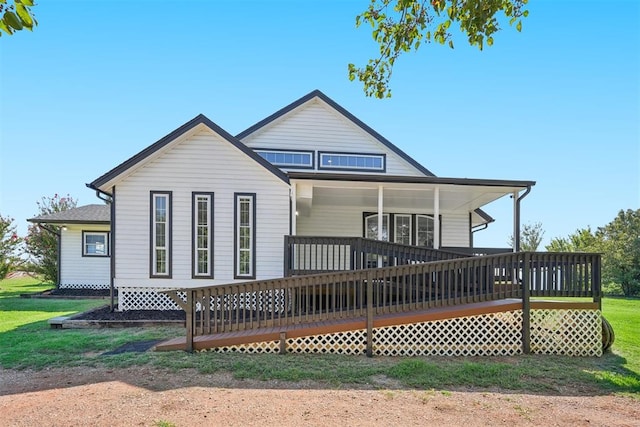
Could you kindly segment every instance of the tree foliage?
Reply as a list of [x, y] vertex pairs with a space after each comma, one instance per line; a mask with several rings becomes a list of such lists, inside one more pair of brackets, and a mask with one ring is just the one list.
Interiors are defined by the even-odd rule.
[[612, 282], [618, 284], [625, 296], [640, 295], [640, 209], [636, 210], [629, 209], [620, 211], [614, 220], [594, 232], [589, 228], [577, 230], [566, 238], [555, 238], [545, 248], [550, 251], [561, 252], [597, 252], [602, 253], [602, 274], [603, 282], [607, 283]]
[[366, 95], [381, 98], [392, 96], [389, 83], [396, 60], [404, 53], [417, 50], [424, 43], [436, 42], [453, 48], [454, 44], [450, 28], [456, 22], [460, 30], [467, 38], [469, 44], [482, 50], [486, 46], [492, 46], [494, 42], [494, 35], [501, 29], [499, 19], [501, 12], [512, 26], [521, 31], [523, 18], [528, 16], [528, 11], [523, 9], [529, 0], [371, 0], [367, 10], [356, 17], [356, 27], [366, 22], [373, 28], [372, 37], [378, 45], [380, 54], [377, 58], [369, 60], [365, 67], [360, 68], [352, 64], [348, 65], [350, 81], [357, 79], [363, 83]]
[[[541, 222], [536, 222], [534, 223], [528, 223], [523, 225], [521, 230], [520, 237], [520, 251], [529, 251], [533, 252], [537, 251], [544, 235], [543, 227]], [[513, 248], [514, 239], [513, 234], [509, 239], [508, 244]]]
[[35, 5], [33, 0], [15, 0], [11, 3], [6, 0], [0, 0], [0, 37], [4, 31], [7, 35], [12, 35], [17, 31], [25, 29], [32, 31], [33, 27], [37, 25], [37, 21], [34, 16], [31, 8]]
[[[26, 241], [27, 252], [31, 255], [33, 263], [35, 268], [35, 272], [42, 275], [44, 280], [57, 284], [58, 272], [57, 256], [58, 258], [58, 235], [60, 232], [60, 227], [52, 224], [48, 224], [44, 228], [36, 224], [29, 226]], [[60, 197], [57, 193], [52, 197], [42, 197], [41, 201], [37, 201], [38, 211], [37, 216], [46, 215], [67, 210], [76, 207], [77, 201], [70, 196]]]
[[0, 214], [0, 280], [3, 279], [20, 264], [19, 251], [23, 240], [17, 235], [16, 227], [11, 217], [5, 217]]

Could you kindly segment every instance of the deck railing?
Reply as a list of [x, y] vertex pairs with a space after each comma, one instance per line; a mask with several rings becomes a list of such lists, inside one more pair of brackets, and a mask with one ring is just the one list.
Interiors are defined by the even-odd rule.
[[381, 266], [393, 266], [469, 257], [469, 255], [448, 250], [439, 250], [430, 248], [406, 245], [356, 237], [285, 236], [284, 270], [285, 276], [304, 275], [326, 272], [356, 270]]
[[[388, 313], [417, 311], [430, 308], [509, 298], [523, 298], [523, 311], [528, 312], [529, 297], [537, 296], [592, 297], [596, 303], [600, 301], [600, 255], [580, 253], [536, 253], [522, 252], [479, 257], [460, 258], [433, 262], [289, 277], [207, 287], [184, 289], [165, 292], [187, 312], [187, 348], [192, 351], [194, 336], [261, 328], [282, 326], [330, 320], [366, 317], [368, 328], [373, 326], [373, 317]], [[180, 298], [179, 293], [186, 293], [186, 302]], [[528, 315], [523, 324], [528, 324]]]

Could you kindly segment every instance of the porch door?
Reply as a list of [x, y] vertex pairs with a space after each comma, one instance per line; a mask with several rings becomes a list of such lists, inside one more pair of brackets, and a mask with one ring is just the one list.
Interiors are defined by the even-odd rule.
[[[378, 215], [376, 214], [365, 216], [365, 238], [376, 240], [378, 240]], [[382, 222], [383, 226], [382, 233], [382, 241], [389, 241], [389, 214], [383, 214]], [[367, 268], [374, 268], [378, 266], [378, 256], [373, 254], [367, 254], [366, 264]], [[384, 266], [388, 266], [388, 257], [384, 256], [382, 260]]]

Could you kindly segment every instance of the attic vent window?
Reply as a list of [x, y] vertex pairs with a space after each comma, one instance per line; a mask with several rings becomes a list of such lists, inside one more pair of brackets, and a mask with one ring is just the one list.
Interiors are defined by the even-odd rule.
[[314, 166], [313, 162], [314, 154], [312, 151], [274, 150], [257, 149], [256, 153], [275, 166], [290, 168], [307, 168], [312, 169]]
[[368, 171], [377, 172], [384, 172], [386, 169], [384, 154], [351, 153], [319, 152], [319, 169], [348, 170]]

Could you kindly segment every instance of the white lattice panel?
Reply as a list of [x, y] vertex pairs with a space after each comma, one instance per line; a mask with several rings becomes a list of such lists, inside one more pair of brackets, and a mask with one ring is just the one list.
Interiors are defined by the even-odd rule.
[[377, 328], [373, 332], [373, 351], [375, 355], [396, 356], [436, 355], [443, 356], [501, 355], [511, 355], [521, 353], [522, 340], [521, 329], [522, 313], [518, 310], [509, 312], [488, 314], [412, 324]]
[[239, 345], [219, 347], [205, 350], [203, 351], [218, 352], [216, 353], [234, 352], [252, 354], [279, 353], [280, 350], [279, 341], [265, 341], [267, 342], [262, 342]]
[[84, 289], [99, 290], [110, 289], [110, 283], [65, 283], [59, 285], [60, 289]]
[[[158, 292], [171, 288], [154, 288], [132, 287], [118, 287], [118, 311], [135, 310], [180, 310], [181, 308], [172, 300], [166, 295]], [[184, 294], [180, 297], [186, 301], [186, 297]]]
[[597, 310], [580, 310], [562, 309], [544, 310], [531, 310], [531, 349], [532, 353], [569, 355], [574, 356], [602, 356], [602, 327], [601, 312]]
[[345, 354], [365, 354], [366, 350], [366, 330], [357, 330], [331, 334], [315, 335], [298, 338], [286, 339], [286, 346], [287, 352], [294, 353], [322, 353]]
[[221, 296], [211, 296], [211, 310], [218, 309], [222, 307], [229, 309], [243, 309], [265, 311], [280, 313], [284, 312], [287, 307], [286, 303], [289, 298], [285, 298], [285, 290], [277, 290], [275, 291], [259, 291]]

